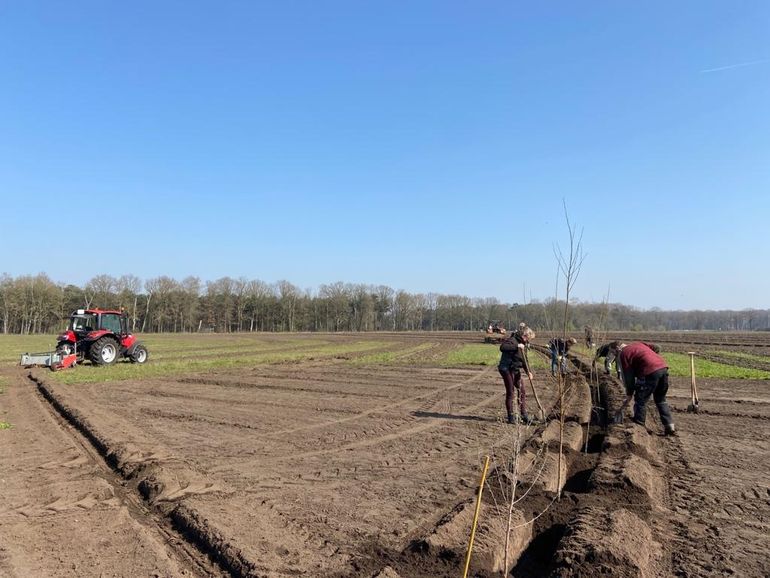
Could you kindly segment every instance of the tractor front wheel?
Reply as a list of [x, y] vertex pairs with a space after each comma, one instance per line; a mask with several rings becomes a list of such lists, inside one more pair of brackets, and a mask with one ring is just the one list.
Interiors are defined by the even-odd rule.
[[97, 365], [108, 365], [114, 363], [118, 356], [118, 344], [113, 338], [107, 337], [102, 337], [92, 344], [89, 351], [89, 358], [91, 362]]
[[130, 362], [142, 364], [146, 362], [148, 358], [148, 351], [145, 346], [140, 344], [136, 346], [130, 356]]

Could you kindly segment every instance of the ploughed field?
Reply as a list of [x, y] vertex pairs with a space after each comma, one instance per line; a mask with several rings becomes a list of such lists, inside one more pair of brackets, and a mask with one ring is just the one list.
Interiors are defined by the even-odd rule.
[[[543, 348], [548, 338], [540, 335], [529, 355], [545, 419], [533, 425], [504, 424], [503, 387], [495, 366], [500, 353], [476, 333], [143, 336], [151, 355], [147, 365], [118, 364], [102, 368], [86, 364], [59, 373], [13, 366], [18, 355], [53, 339], [0, 337], [0, 495], [0, 576], [99, 576], [461, 576], [484, 457], [491, 456], [469, 576], [565, 576], [769, 576], [770, 464], [770, 334], [690, 333], [614, 334], [601, 337], [657, 341], [671, 364], [672, 386], [669, 396], [680, 436], [664, 439], [655, 408], [649, 406], [647, 427], [608, 423], [623, 394], [617, 379], [591, 371], [589, 349], [576, 347], [565, 379], [552, 378]], [[686, 412], [690, 400], [689, 351], [695, 351], [700, 412]], [[559, 459], [558, 389], [564, 391], [563, 457]], [[539, 414], [530, 384], [525, 382], [529, 413]]]

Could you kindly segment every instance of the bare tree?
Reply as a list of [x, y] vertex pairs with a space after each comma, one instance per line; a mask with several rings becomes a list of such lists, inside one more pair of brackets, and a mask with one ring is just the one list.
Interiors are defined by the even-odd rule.
[[[563, 251], [557, 243], [554, 249], [559, 271], [565, 282], [565, 295], [562, 330], [562, 339], [566, 341], [570, 317], [570, 297], [580, 272], [585, 256], [582, 250], [582, 230], [578, 235], [569, 218], [565, 201], [563, 201], [564, 214], [567, 227], [569, 244], [567, 253]], [[557, 372], [559, 393], [559, 448], [557, 472], [559, 476], [558, 497], [561, 498], [561, 478], [563, 455], [564, 405], [565, 385], [561, 370]]]
[[114, 277], [104, 274], [100, 274], [88, 281], [85, 287], [86, 294], [90, 296], [89, 302], [100, 308], [104, 308], [117, 307], [116, 298], [117, 281]]
[[297, 304], [300, 293], [299, 288], [285, 280], [281, 280], [277, 284], [283, 319], [282, 319], [285, 329], [290, 332], [295, 331], [295, 320], [297, 312]]
[[136, 275], [123, 275], [116, 280], [115, 288], [118, 294], [119, 302], [119, 306], [125, 308], [131, 312], [131, 320], [132, 332], [136, 328], [138, 316], [138, 299], [142, 286], [142, 282]]

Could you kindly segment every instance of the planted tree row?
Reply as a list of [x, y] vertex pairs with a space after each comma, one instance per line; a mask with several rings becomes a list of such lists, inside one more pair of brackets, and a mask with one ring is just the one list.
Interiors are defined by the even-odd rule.
[[[7, 334], [54, 333], [62, 329], [65, 320], [73, 310], [84, 307], [123, 308], [128, 312], [135, 330], [145, 332], [349, 331], [457, 331], [480, 330], [490, 320], [498, 320], [510, 328], [521, 320], [540, 330], [561, 330], [564, 301], [550, 299], [522, 304], [501, 302], [494, 298], [474, 298], [434, 293], [414, 294], [388, 287], [338, 282], [321, 286], [316, 290], [303, 290], [287, 281], [268, 283], [258, 280], [224, 277], [214, 281], [203, 281], [196, 277], [186, 277], [180, 281], [166, 276], [144, 280], [132, 275], [117, 277], [99, 274], [82, 286], [54, 282], [46, 275], [12, 277], [4, 273], [0, 279], [0, 331]], [[648, 330], [770, 330], [770, 310], [718, 311], [683, 311], [643, 310], [620, 304], [571, 302], [569, 330], [579, 330], [586, 324], [610, 331]]]

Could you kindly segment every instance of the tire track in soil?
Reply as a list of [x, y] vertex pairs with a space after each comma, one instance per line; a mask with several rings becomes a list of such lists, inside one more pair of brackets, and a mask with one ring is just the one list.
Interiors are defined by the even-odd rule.
[[[334, 428], [342, 424], [356, 421], [419, 401], [423, 401], [412, 410], [412, 415], [422, 413], [429, 414], [431, 410], [442, 409], [441, 402], [433, 398], [444, 395], [449, 391], [456, 390], [480, 380], [489, 374], [491, 368], [484, 368], [466, 379], [456, 383], [433, 388], [425, 392], [395, 402], [374, 407], [367, 410], [342, 417], [294, 428], [276, 430], [262, 435], [262, 439], [282, 439], [291, 434], [298, 432], [328, 428]], [[413, 424], [417, 419], [412, 417], [405, 420], [400, 417], [397, 422], [376, 423], [372, 426], [376, 429], [344, 434], [339, 438], [344, 442], [361, 437], [369, 437], [334, 449], [313, 451], [304, 453], [292, 453], [290, 459], [337, 453], [386, 442], [432, 429], [441, 425], [444, 420], [435, 420], [394, 433], [390, 433], [406, 424]], [[146, 409], [151, 415], [184, 421], [200, 421], [228, 428], [233, 427], [260, 430], [258, 426], [215, 420], [190, 414], [168, 415], [158, 409]], [[481, 402], [458, 411], [472, 411], [493, 403], [499, 396], [499, 391]], [[273, 386], [280, 389], [295, 392], [297, 388]], [[339, 440], [332, 439], [324, 440], [326, 445], [331, 445]], [[301, 388], [298, 390], [320, 393], [312, 388]], [[222, 380], [212, 380], [220, 384]], [[326, 393], [327, 389], [320, 392]], [[392, 395], [387, 399], [393, 399]]]
[[61, 403], [49, 389], [30, 372], [28, 376], [30, 382], [35, 385], [36, 397], [51, 419], [57, 423], [60, 430], [66, 433], [81, 450], [91, 464], [98, 468], [100, 477], [106, 480], [127, 508], [132, 518], [148, 532], [157, 534], [173, 557], [187, 568], [180, 573], [211, 577], [231, 575], [248, 575], [243, 570], [246, 565], [240, 560], [236, 551], [233, 559], [220, 553], [229, 547], [220, 537], [206, 535], [206, 521], [199, 519], [194, 511], [190, 510], [182, 503], [170, 506], [166, 504], [150, 505], [151, 497], [143, 498], [142, 480], [126, 478], [107, 460], [114, 458], [113, 448], [103, 442], [95, 432], [79, 419], [77, 415]]
[[[346, 365], [332, 365], [328, 364], [303, 364], [303, 373], [312, 372], [312, 384], [332, 384], [334, 389], [322, 389], [318, 387], [309, 387], [306, 379], [295, 370], [277, 365], [270, 366], [270, 370], [254, 369], [249, 376], [239, 372], [232, 374], [226, 373], [201, 377], [182, 377], [169, 381], [158, 380], [157, 383], [165, 383], [174, 384], [185, 383], [193, 385], [210, 386], [248, 390], [253, 389], [275, 389], [279, 391], [340, 394], [367, 397], [379, 395], [364, 393], [357, 390], [363, 387], [385, 389], [394, 388], [401, 389], [405, 388], [428, 391], [436, 388], [419, 382], [406, 384], [403, 381], [404, 367], [379, 368], [366, 378], [360, 374], [366, 367], [352, 369]], [[429, 368], [416, 368], [422, 380], [428, 384], [433, 381], [444, 384], [447, 379], [454, 380], [458, 374], [476, 370], [459, 369], [449, 370], [439, 370]], [[347, 389], [340, 389], [341, 382], [346, 383]], [[272, 383], [278, 379], [283, 383], [276, 385]], [[279, 374], [282, 369], [285, 373]]]
[[[428, 400], [433, 397], [478, 381], [489, 374], [491, 369], [485, 368], [466, 380], [450, 385], [438, 388], [392, 403], [368, 409], [351, 416], [309, 425], [275, 431], [267, 437], [282, 437], [300, 432], [306, 432], [325, 427], [334, 426], [362, 419], [378, 413], [382, 413], [391, 410], [422, 400]], [[473, 406], [466, 409], [478, 409], [490, 401], [486, 399], [481, 405]], [[317, 453], [309, 452], [306, 456], [323, 454], [327, 451], [321, 451]], [[432, 402], [430, 408], [436, 403]]]
[[[147, 513], [140, 500], [108, 466], [88, 441], [52, 407], [37, 388], [32, 387], [21, 371], [5, 372], [13, 383], [4, 393], [4, 405], [14, 416], [14, 429], [25, 449], [20, 451], [13, 439], [7, 441], [4, 450], [13, 454], [5, 463], [13, 468], [2, 476], [4, 499], [0, 505], [0, 540], [6, 548], [15, 545], [14, 563], [8, 549], [0, 562], [0, 574], [8, 576], [23, 575], [100, 575], [111, 568], [133, 566], [135, 572], [159, 575], [216, 575], [210, 563], [197, 552], [190, 552], [176, 534]], [[13, 534], [5, 540], [1, 540], [6, 530]]]
[[[270, 540], [271, 535], [275, 540], [275, 532], [281, 528], [285, 528], [298, 536], [302, 535], [302, 531], [307, 532], [307, 539], [302, 540], [306, 548], [317, 543], [319, 551], [318, 556], [325, 557], [332, 555], [339, 559], [347, 548], [342, 549], [342, 554], [336, 549], [329, 554], [329, 544], [322, 538], [329, 533], [324, 528], [324, 524], [314, 522], [309, 525], [303, 516], [302, 511], [296, 512], [296, 507], [292, 506], [287, 509], [286, 505], [279, 502], [275, 502], [273, 498], [268, 497], [266, 502], [262, 501], [263, 506], [259, 506], [259, 501], [256, 502], [252, 501], [248, 502], [252, 507], [256, 507], [255, 513], [260, 512], [268, 516], [267, 504], [270, 504], [270, 510], [273, 521], [269, 524], [276, 524], [275, 528], [270, 532], [265, 534], [264, 540]], [[205, 520], [195, 517], [195, 510], [186, 510], [179, 508], [171, 512], [172, 520], [177, 528], [184, 534], [188, 530], [195, 535], [195, 527], [205, 523]], [[372, 435], [387, 435], [394, 432], [394, 425], [390, 423], [379, 427], [379, 425], [358, 434], [359, 436]], [[468, 383], [480, 378], [483, 373], [475, 370], [473, 375], [459, 382], [442, 386], [438, 391], [446, 391], [447, 387], [460, 388]], [[436, 400], [429, 397], [437, 391], [437, 390], [431, 390], [412, 397], [418, 399], [426, 398], [417, 407], [435, 407]], [[207, 533], [204, 535], [200, 535], [192, 537], [192, 541], [198, 540], [202, 542], [205, 546], [207, 542], [211, 542], [212, 538], [216, 539], [216, 534]], [[251, 571], [246, 570], [247, 573], [256, 570], [258, 571], [263, 569], [267, 571], [271, 567], [265, 567], [260, 558], [251, 558], [254, 562]], [[95, 412], [101, 416], [97, 421], [106, 419], [106, 415], [103, 411], [100, 414], [98, 405], [92, 407], [88, 405], [88, 412]], [[344, 524], [339, 526], [335, 526], [337, 534], [344, 535], [349, 532]], [[425, 515], [429, 514], [433, 511], [430, 507], [434, 498], [425, 504], [429, 507], [425, 511]], [[77, 397], [72, 399], [78, 399], [84, 395], [88, 397], [88, 392], [86, 388], [85, 390], [79, 392]], [[457, 372], [440, 372], [443, 379], [452, 374], [457, 375]], [[307, 488], [307, 479], [298, 481], [300, 485]], [[365, 498], [367, 491], [365, 487], [361, 489], [365, 492], [357, 499]], [[291, 480], [283, 480], [284, 485], [291, 484]], [[180, 512], [181, 518], [174, 516], [174, 512]], [[186, 521], [191, 521], [193, 528], [188, 527]], [[398, 404], [391, 404], [396, 407], [405, 401], [401, 399]], [[226, 549], [228, 546], [226, 542], [220, 550]], [[122, 434], [115, 439], [123, 439]], [[118, 432], [122, 432], [122, 428], [118, 428]], [[200, 502], [201, 505], [207, 505], [203, 502]], [[127, 439], [132, 439], [130, 435]], [[213, 528], [212, 532], [217, 532]], [[239, 570], [233, 573], [239, 573]], [[447, 491], [446, 487], [443, 491]], [[195, 501], [191, 503], [199, 503]], [[299, 517], [296, 513], [300, 513]], [[294, 529], [289, 530], [289, 527]]]
[[[364, 432], [364, 435], [375, 435], [366, 439], [334, 448], [325, 449], [293, 454], [284, 459], [289, 460], [302, 459], [324, 455], [331, 455], [381, 444], [422, 433], [446, 425], [446, 420], [439, 418], [430, 418], [430, 421], [404, 429], [400, 429], [396, 432], [379, 435], [379, 432]], [[485, 370], [465, 381], [460, 383], [391, 404], [367, 410], [356, 415], [331, 421], [273, 433], [270, 437], [275, 437], [279, 434], [286, 435], [292, 433], [340, 424], [364, 418], [390, 409], [394, 409], [413, 402], [458, 388], [479, 379], [489, 371]], [[500, 396], [499, 392], [485, 398], [481, 402], [462, 408], [461, 412], [471, 412], [487, 406], [494, 402], [499, 401]], [[430, 404], [430, 409], [435, 408], [436, 402]]]
[[751, 429], [757, 423], [748, 418], [726, 418], [698, 413], [680, 416], [684, 426], [672, 445], [666, 462], [669, 471], [671, 508], [674, 512], [671, 523], [674, 530], [672, 560], [674, 573], [678, 576], [770, 576], [770, 561], [766, 555], [770, 544], [770, 488], [767, 484], [766, 470], [762, 465], [762, 455], [766, 456], [768, 445], [761, 437], [761, 429]]
[[[736, 412], [715, 411], [705, 408], [699, 408], [697, 414], [702, 415], [706, 415], [718, 417], [737, 418], [759, 420], [770, 420], [770, 415], [751, 414]], [[689, 410], [671, 406], [671, 410], [675, 413], [681, 413], [688, 414], [692, 413]]]
[[670, 506], [674, 512], [670, 523], [674, 531], [671, 547], [672, 569], [676, 576], [722, 576], [735, 574], [725, 563], [727, 557], [723, 541], [719, 539], [718, 527], [710, 522], [711, 512], [700, 493], [693, 491], [701, 479], [684, 455], [681, 441], [677, 439], [671, 445], [665, 455], [669, 482]]
[[[441, 402], [431, 398], [436, 394], [444, 394], [447, 390], [460, 389], [464, 386], [484, 376], [485, 371], [477, 371], [469, 378], [455, 384], [446, 385], [412, 397], [404, 399], [392, 404], [377, 407], [362, 413], [358, 412], [340, 419], [322, 421], [309, 427], [321, 429], [328, 427], [333, 430], [335, 426], [342, 422], [350, 422], [380, 412], [389, 407], [397, 407], [411, 402], [415, 400], [423, 400], [414, 408], [413, 415], [421, 411], [427, 414], [431, 409], [435, 409]], [[415, 417], [404, 419], [399, 417], [396, 421], [389, 420], [384, 423], [380, 420], [374, 421], [371, 429], [360, 432], [352, 432], [342, 435], [338, 438], [322, 439], [322, 443], [326, 445], [354, 440], [353, 444], [346, 445], [345, 449], [368, 446], [373, 444], [382, 443], [410, 434], [414, 429], [406, 430], [403, 434], [399, 434], [396, 430], [408, 424], [414, 424]], [[472, 405], [470, 409], [481, 407], [494, 401], [499, 395], [495, 394], [478, 404]], [[225, 423], [221, 420], [214, 420], [213, 423], [227, 427], [241, 427], [240, 425]], [[264, 434], [264, 439], [276, 437], [278, 434], [272, 432]], [[316, 455], [316, 452], [298, 454], [293, 452], [292, 456]], [[421, 417], [454, 417], [449, 414], [437, 415]], [[156, 410], [152, 410], [153, 415], [164, 415]], [[437, 450], [429, 450], [426, 455], [433, 455]], [[438, 420], [433, 427], [439, 426], [443, 420]], [[260, 430], [258, 427], [250, 427], [246, 429]], [[474, 396], [477, 391], [467, 392]], [[376, 440], [371, 440], [372, 436], [378, 436]], [[469, 438], [463, 446], [471, 442]], [[440, 448], [441, 441], [436, 442]], [[193, 420], [200, 421], [195, 416]], [[192, 420], [181, 420], [186, 422]]]

